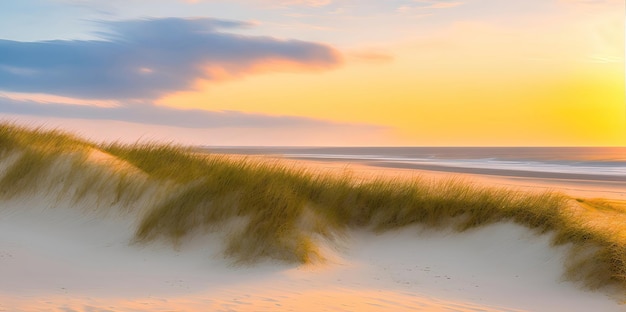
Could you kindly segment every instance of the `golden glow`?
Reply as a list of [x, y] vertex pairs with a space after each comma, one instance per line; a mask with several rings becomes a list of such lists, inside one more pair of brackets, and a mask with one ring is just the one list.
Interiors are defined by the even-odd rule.
[[[395, 141], [410, 145], [626, 145], [626, 109], [624, 94], [624, 34], [615, 28], [624, 23], [621, 15], [608, 11], [598, 16], [578, 12], [571, 16], [535, 18], [531, 21], [517, 21], [521, 25], [507, 27], [483, 22], [459, 22], [448, 27], [385, 49], [394, 53], [383, 62], [361, 62], [353, 60], [338, 70], [311, 74], [266, 74], [218, 84], [198, 83], [198, 92], [180, 92], [161, 99], [158, 104], [180, 107], [214, 110], [234, 110], [280, 115], [297, 115], [343, 122], [375, 124], [395, 128]], [[262, 72], [272, 71], [273, 64], [267, 63]]]

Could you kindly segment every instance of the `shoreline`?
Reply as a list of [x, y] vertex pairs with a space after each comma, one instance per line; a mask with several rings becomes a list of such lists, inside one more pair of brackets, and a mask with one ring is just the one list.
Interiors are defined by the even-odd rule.
[[416, 169], [421, 170], [445, 172], [474, 174], [496, 176], [511, 177], [528, 178], [551, 179], [578, 181], [579, 180], [606, 183], [613, 182], [617, 182], [616, 184], [622, 184], [626, 185], [625, 179], [621, 177], [606, 175], [577, 174], [573, 173], [543, 172], [518, 170], [481, 168], [458, 167], [454, 167], [439, 165], [415, 164], [388, 162], [365, 162], [366, 165], [390, 168]]
[[574, 197], [599, 198], [621, 201], [626, 201], [626, 181], [621, 181], [617, 179], [603, 179], [607, 176], [541, 172], [530, 172], [510, 170], [473, 168], [462, 168], [433, 165], [417, 165], [387, 162], [377, 162], [354, 159], [328, 159], [296, 157], [284, 157], [274, 154], [212, 154], [234, 159], [245, 159], [262, 162], [277, 163], [291, 167], [308, 170], [314, 172], [336, 174], [349, 174], [360, 178], [369, 179], [375, 178], [402, 179], [424, 178], [435, 180], [461, 178], [482, 186], [507, 187], [531, 191], [560, 191]]

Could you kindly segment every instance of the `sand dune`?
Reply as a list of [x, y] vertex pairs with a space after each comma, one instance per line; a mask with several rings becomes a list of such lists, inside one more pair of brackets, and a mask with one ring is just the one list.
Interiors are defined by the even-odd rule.
[[[173, 245], [169, 240], [138, 242], [136, 232], [142, 217], [151, 204], [161, 199], [164, 187], [127, 162], [99, 150], [87, 149], [82, 152], [64, 155], [56, 159], [44, 178], [37, 180], [38, 186], [16, 196], [5, 196], [0, 201], [0, 311], [390, 311], [624, 311], [617, 292], [584, 290], [577, 284], [564, 280], [564, 263], [570, 245], [551, 246], [551, 234], [537, 235], [526, 228], [509, 222], [501, 222], [461, 232], [429, 229], [414, 225], [377, 234], [365, 228], [349, 229], [335, 240], [313, 237], [325, 260], [306, 264], [288, 264], [263, 259], [251, 266], [235, 266], [231, 258], [225, 257], [225, 237], [234, 229], [224, 226], [211, 232], [194, 231]], [[0, 177], [17, 162], [18, 154], [0, 155]], [[124, 186], [138, 188], [130, 192], [131, 199], [117, 198], [115, 189]], [[72, 157], [83, 159], [78, 167]]]
[[413, 227], [380, 235], [362, 231], [351, 231], [347, 238], [336, 245], [326, 244], [324, 249], [328, 262], [321, 264], [300, 266], [266, 262], [250, 267], [235, 267], [224, 257], [220, 234], [199, 235], [186, 241], [177, 249], [166, 243], [143, 245], [133, 243], [135, 219], [123, 214], [100, 215], [78, 211], [68, 203], [56, 203], [52, 208], [49, 199], [33, 197], [4, 201], [0, 219], [0, 310], [11, 311], [273, 311], [389, 311], [624, 311], [615, 300], [600, 292], [585, 292], [573, 284], [562, 280], [564, 249], [551, 247], [547, 236], [537, 236], [515, 224], [499, 224], [462, 233], [428, 231]]
[[432, 311], [623, 311], [623, 307], [603, 293], [582, 291], [573, 284], [561, 281], [564, 248], [551, 248], [548, 237], [534, 235], [524, 228], [511, 224], [498, 224], [464, 233], [438, 232], [423, 230], [413, 227], [380, 235], [361, 231], [351, 232], [346, 240], [336, 245], [325, 245], [329, 260], [323, 264], [299, 266], [266, 262], [250, 267], [234, 267], [222, 255], [222, 244], [218, 234], [195, 236], [175, 250], [168, 244], [137, 245], [132, 243], [134, 231], [131, 219], [120, 215], [99, 216], [79, 212], [65, 205], [52, 206], [42, 197], [3, 202], [4, 211], [0, 215], [0, 308], [6, 311], [169, 311], [173, 310], [258, 311], [288, 310], [301, 311], [381, 311], [386, 310], [409, 311], [419, 310]]

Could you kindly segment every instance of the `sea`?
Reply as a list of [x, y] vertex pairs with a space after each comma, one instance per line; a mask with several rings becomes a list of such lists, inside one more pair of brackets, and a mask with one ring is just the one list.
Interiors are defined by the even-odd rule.
[[294, 159], [337, 161], [352, 163], [361, 163], [373, 166], [454, 172], [512, 176], [623, 182], [626, 183], [626, 147], [201, 147], [203, 152], [254, 155], [271, 155]]

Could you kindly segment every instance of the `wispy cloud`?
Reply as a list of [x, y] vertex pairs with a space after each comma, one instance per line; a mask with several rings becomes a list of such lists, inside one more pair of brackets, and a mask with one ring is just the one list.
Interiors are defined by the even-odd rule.
[[225, 32], [225, 30], [251, 27], [251, 23], [203, 18], [194, 19], [164, 18], [107, 22], [100, 22], [106, 29], [99, 34], [102, 40], [82, 41], [57, 40], [53, 41], [25, 42], [0, 40], [0, 90], [27, 93], [33, 92], [91, 99], [154, 99], [175, 91], [193, 89], [196, 80], [214, 81], [253, 74], [262, 71], [283, 71], [328, 69], [340, 65], [343, 60], [339, 52], [327, 45], [296, 40], [282, 40], [261, 36], [248, 36]]
[[[335, 2], [332, 0], [237, 0], [243, 2], [255, 2], [267, 5], [280, 6], [296, 6], [319, 7], [327, 6]], [[216, 2], [220, 0], [178, 0], [180, 1], [193, 4], [203, 2]]]
[[89, 106], [112, 107], [120, 106], [120, 102], [113, 100], [92, 100], [86, 99], [72, 98], [47, 94], [29, 93], [0, 92], [0, 99], [7, 99], [20, 102], [31, 102], [44, 104], [49, 103], [62, 103], [70, 105], [85, 105]]
[[273, 2], [278, 2], [284, 5], [303, 5], [317, 7], [326, 6], [332, 3], [334, 1], [330, 0], [284, 0], [282, 1], [275, 1]]
[[420, 8], [427, 9], [442, 9], [456, 7], [464, 4], [464, 2], [451, 0], [416, 0], [412, 1], [421, 4]]
[[400, 6], [396, 11], [400, 13], [407, 13], [415, 11], [422, 11], [436, 9], [448, 9], [457, 7], [466, 3], [461, 1], [445, 0], [413, 0], [414, 4]]
[[352, 51], [347, 54], [351, 59], [359, 62], [372, 63], [388, 63], [394, 61], [394, 56], [387, 52], [381, 50], [375, 49], [363, 49], [359, 50]]
[[[64, 103], [46, 103], [0, 96], [0, 113], [35, 116], [68, 118], [75, 119], [100, 120], [110, 120], [130, 122], [140, 124], [173, 126], [183, 128], [205, 129], [214, 128], [287, 128], [348, 126], [351, 125], [310, 118], [291, 116], [277, 116], [254, 113], [247, 113], [236, 111], [212, 111], [193, 109], [179, 109], [155, 105], [149, 102], [132, 102], [113, 107], [109, 107], [82, 105], [72, 105]], [[360, 129], [383, 129], [379, 126], [352, 124]]]
[[559, 2], [566, 3], [584, 5], [608, 5], [619, 4], [624, 5], [624, 1], [622, 0], [559, 0]]

